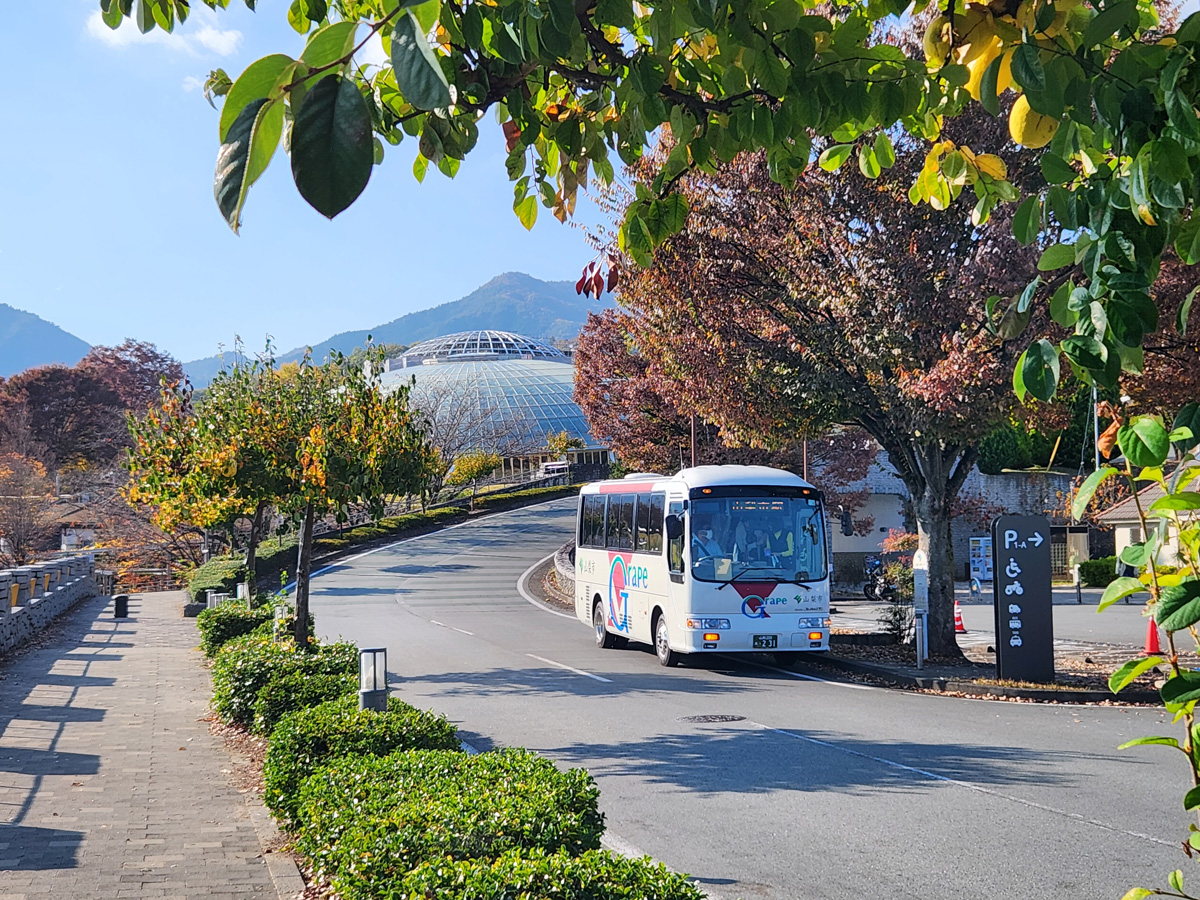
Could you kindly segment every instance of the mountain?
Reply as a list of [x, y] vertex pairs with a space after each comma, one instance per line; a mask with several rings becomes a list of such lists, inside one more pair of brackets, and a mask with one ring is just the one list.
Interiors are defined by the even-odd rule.
[[[456, 332], [483, 329], [510, 331], [538, 338], [575, 339], [585, 322], [589, 310], [595, 311], [611, 304], [576, 295], [572, 281], [547, 282], [522, 273], [506, 273], [496, 277], [461, 299], [409, 314], [372, 328], [341, 333], [312, 346], [313, 359], [320, 360], [335, 349], [348, 354], [365, 343], [369, 334], [376, 343], [394, 343], [406, 345]], [[203, 388], [220, 369], [222, 358], [216, 356], [185, 363], [184, 367], [194, 386]], [[279, 364], [302, 358], [303, 347], [278, 356]]]
[[88, 343], [36, 315], [0, 303], [0, 377], [7, 377], [23, 371], [28, 368], [58, 363], [71, 366], [78, 362], [91, 348]]

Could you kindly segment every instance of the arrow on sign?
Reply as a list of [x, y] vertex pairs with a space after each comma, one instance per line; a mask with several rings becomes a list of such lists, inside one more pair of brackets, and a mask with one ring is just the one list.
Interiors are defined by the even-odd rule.
[[1036, 547], [1040, 546], [1044, 539], [1040, 533], [1034, 532], [1031, 536], [1029, 540]]

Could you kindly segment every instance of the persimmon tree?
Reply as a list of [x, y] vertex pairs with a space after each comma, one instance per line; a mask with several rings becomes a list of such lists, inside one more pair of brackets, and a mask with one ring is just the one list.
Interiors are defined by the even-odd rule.
[[445, 480], [451, 486], [460, 486], [470, 485], [471, 489], [470, 505], [473, 510], [479, 481], [489, 476], [503, 464], [503, 458], [497, 453], [478, 450], [472, 450], [458, 457], [455, 461]]
[[[725, 437], [719, 424], [692, 415], [686, 379], [668, 378], [639, 351], [639, 329], [648, 322], [619, 309], [589, 315], [575, 355], [576, 376], [574, 398], [586, 415], [591, 433], [626, 465], [638, 471], [672, 472], [691, 464], [691, 446], [694, 428], [697, 464], [770, 465], [803, 474], [807, 467], [812, 481], [827, 492], [830, 507], [841, 506], [852, 514], [864, 504], [869, 493], [861, 485], [877, 455], [874, 441], [857, 429], [840, 429], [788, 441], [770, 448], [737, 445]], [[855, 530], [863, 534], [874, 525], [870, 516], [854, 519]]]
[[[1017, 244], [1001, 215], [987, 225], [973, 224], [969, 202], [953, 201], [945, 213], [908, 202], [908, 183], [926, 165], [923, 146], [901, 141], [892, 167], [872, 181], [847, 172], [808, 171], [791, 190], [775, 184], [765, 154], [746, 155], [710, 175], [685, 178], [679, 185], [692, 211], [682, 233], [663, 242], [649, 268], [634, 268], [623, 277], [622, 300], [636, 323], [636, 346], [653, 379], [675, 383], [680, 400], [737, 442], [771, 448], [835, 424], [862, 428], [884, 448], [911, 496], [921, 546], [930, 560], [930, 649], [934, 654], [957, 655], [953, 626], [953, 566], [950, 526], [954, 500], [977, 457], [980, 437], [1016, 406], [1010, 371], [1021, 349], [1017, 339], [1035, 311], [1032, 306], [1009, 308], [994, 332], [978, 295], [1020, 293], [1036, 271], [1038, 251]], [[962, 146], [987, 145], [996, 120], [978, 115], [947, 128]], [[1016, 184], [1037, 175], [1036, 159], [1014, 150], [983, 164], [1003, 166]], [[631, 173], [636, 185], [653, 179], [657, 160], [649, 160]]]
[[[1193, 211], [1200, 192], [1200, 122], [1196, 108], [1200, 82], [1200, 13], [1164, 30], [1153, 0], [942, 0], [853, 0], [830, 7], [811, 0], [691, 0], [641, 3], [634, 0], [331, 0], [293, 0], [286, 18], [305, 39], [303, 46], [257, 59], [234, 80], [218, 69], [205, 84], [208, 98], [223, 96], [214, 191], [222, 216], [237, 231], [248, 192], [283, 142], [298, 190], [319, 212], [332, 218], [356, 200], [389, 145], [416, 138], [414, 174], [422, 179], [431, 165], [452, 177], [478, 140], [480, 117], [493, 108], [506, 131], [515, 213], [531, 227], [541, 205], [563, 220], [573, 212], [579, 187], [614, 180], [613, 152], [627, 165], [641, 156], [651, 136], [669, 127], [676, 150], [627, 208], [620, 230], [621, 245], [641, 263], [686, 221], [687, 203], [675, 190], [685, 172], [706, 172], [744, 152], [763, 151], [771, 179], [786, 186], [817, 157], [831, 169], [853, 158], [868, 179], [887, 167], [896, 131], [934, 141], [926, 166], [910, 174], [911, 197], [942, 209], [969, 186], [979, 222], [998, 204], [1021, 202], [1014, 224], [1021, 239], [1034, 242], [1048, 221], [1067, 226], [1069, 238], [1047, 247], [1041, 263], [1048, 271], [1071, 267], [1077, 276], [1071, 333], [1060, 341], [1034, 340], [1021, 365], [1037, 394], [1051, 397], [1063, 355], [1083, 378], [1110, 385], [1137, 365], [1142, 334], [1156, 325], [1148, 292], [1164, 249], [1172, 244], [1187, 265], [1200, 261], [1200, 219]], [[1045, 150], [1044, 180], [1018, 188], [978, 153], [998, 150], [1006, 135], [967, 154], [942, 126], [970, 107], [1000, 116], [1002, 108], [1013, 139]], [[191, 0], [97, 0], [109, 26], [171, 29], [189, 13]], [[923, 50], [898, 46], [883, 23], [926, 13], [931, 14]], [[355, 65], [355, 53], [377, 35], [390, 59], [380, 67]], [[1035, 284], [1030, 299], [1048, 300], [1052, 293]], [[230, 0], [201, 0], [212, 9], [225, 8]], [[1009, 91], [1021, 95], [1010, 107], [1000, 101]]]
[[305, 645], [314, 520], [330, 515], [343, 522], [351, 505], [364, 506], [380, 515], [388, 496], [419, 490], [431, 454], [413, 414], [408, 410], [406, 385], [384, 393], [377, 380], [338, 356], [323, 365], [314, 365], [307, 356], [295, 367], [282, 372], [268, 353], [263, 359], [237, 363], [214, 378], [203, 403], [191, 411], [179, 386], [164, 393], [161, 413], [153, 412], [140, 422], [130, 420], [137, 442], [129, 460], [134, 479], [132, 498], [179, 509], [178, 515], [219, 518], [234, 513], [244, 514], [266, 502], [300, 521], [296, 578], [296, 641]]
[[0, 456], [0, 550], [0, 567], [22, 566], [32, 561], [38, 554], [50, 549], [56, 549], [54, 542], [54, 525], [50, 517], [51, 487], [44, 464], [15, 452], [2, 452]]

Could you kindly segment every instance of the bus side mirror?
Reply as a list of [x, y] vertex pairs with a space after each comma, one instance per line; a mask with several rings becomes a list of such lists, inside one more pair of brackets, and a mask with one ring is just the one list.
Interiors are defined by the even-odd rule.
[[667, 536], [669, 540], [677, 540], [683, 536], [683, 523], [680, 517], [674, 514], [666, 515], [665, 522], [665, 527]]
[[840, 523], [841, 533], [845, 536], [852, 536], [854, 531], [851, 512], [843, 506], [839, 506]]

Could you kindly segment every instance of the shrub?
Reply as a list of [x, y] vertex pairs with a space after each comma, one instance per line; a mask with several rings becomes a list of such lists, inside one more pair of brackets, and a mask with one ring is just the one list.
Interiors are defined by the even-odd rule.
[[1095, 559], [1087, 560], [1079, 563], [1081, 581], [1086, 587], [1099, 588], [1105, 587], [1117, 577], [1116, 570], [1116, 556], [1108, 556]]
[[225, 603], [218, 607], [201, 611], [197, 617], [197, 625], [201, 633], [201, 648], [207, 657], [212, 658], [223, 645], [231, 640], [253, 632], [264, 623], [269, 623], [273, 615], [273, 611], [267, 607], [248, 608], [244, 603]]
[[580, 485], [568, 485], [528, 489], [509, 493], [488, 495], [476, 499], [475, 504], [476, 510], [499, 509], [524, 505], [527, 502], [531, 503], [554, 499], [561, 496], [576, 495], [580, 489]]
[[264, 763], [265, 801], [277, 816], [291, 827], [295, 827], [297, 793], [305, 777], [330, 760], [353, 754], [383, 756], [398, 750], [457, 750], [460, 746], [454, 726], [443, 716], [419, 710], [394, 697], [389, 698], [387, 712], [359, 711], [355, 696], [328, 702], [284, 716], [271, 734]]
[[507, 853], [493, 861], [475, 859], [450, 863], [439, 861], [423, 864], [397, 881], [398, 890], [383, 889], [379, 896], [401, 896], [418, 900], [436, 900], [453, 897], [457, 900], [492, 900], [503, 897], [519, 897], [525, 900], [702, 900], [704, 893], [683, 875], [670, 872], [666, 867], [647, 858], [631, 859], [600, 849], [574, 857], [564, 853]]
[[357, 691], [358, 681], [355, 673], [344, 673], [313, 675], [306, 672], [291, 672], [272, 679], [259, 690], [254, 708], [253, 731], [263, 735], [270, 735], [282, 717], [292, 712], [314, 706]]
[[322, 537], [314, 541], [314, 549], [319, 552], [334, 552], [346, 549], [350, 546], [351, 542], [348, 538], [342, 537]]
[[246, 570], [242, 559], [230, 557], [217, 557], [191, 571], [187, 577], [187, 589], [192, 602], [203, 602], [206, 597], [205, 592], [209, 590], [234, 594], [237, 584], [246, 579]]
[[213, 707], [224, 722], [250, 728], [253, 723], [258, 694], [271, 681], [293, 673], [315, 676], [345, 674], [356, 675], [358, 666], [358, 650], [353, 644], [343, 643], [318, 646], [308, 651], [296, 648], [292, 642], [274, 644], [269, 635], [255, 634], [229, 641], [218, 653], [213, 666]]
[[311, 859], [318, 875], [328, 877], [343, 900], [366, 900], [386, 894], [398, 877], [422, 863], [442, 859], [495, 858], [509, 850], [564, 850], [574, 855], [598, 848], [604, 820], [598, 809], [598, 791], [589, 773], [579, 769], [559, 771], [550, 760], [517, 748], [476, 755], [441, 751], [404, 751], [384, 757], [348, 757], [325, 766], [303, 783], [298, 803], [300, 828], [296, 846]]

